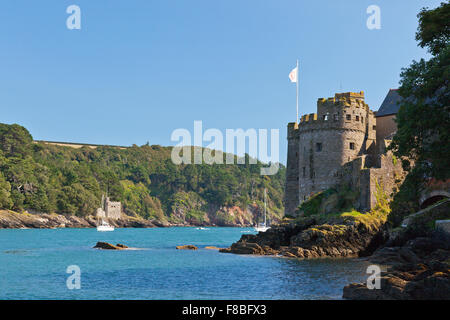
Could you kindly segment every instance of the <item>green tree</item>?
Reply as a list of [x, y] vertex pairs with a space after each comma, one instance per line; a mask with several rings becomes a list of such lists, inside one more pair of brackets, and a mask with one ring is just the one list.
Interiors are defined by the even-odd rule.
[[[450, 32], [449, 23], [450, 3], [442, 3], [440, 7], [433, 10], [424, 9], [418, 14], [419, 26], [416, 38], [422, 47], [427, 47], [433, 56], [428, 62], [423, 59], [414, 62], [402, 71], [399, 92], [403, 98], [396, 118], [398, 129], [390, 147], [398, 157], [406, 157], [414, 161], [416, 170], [421, 170], [424, 175], [434, 177], [438, 179], [448, 179], [450, 175], [450, 97], [449, 81], [450, 77], [450, 48], [449, 44]], [[410, 161], [403, 161], [405, 169], [410, 169]]]
[[395, 195], [390, 205], [392, 211], [388, 218], [389, 222], [394, 226], [399, 225], [406, 215], [416, 212], [419, 208], [419, 195], [423, 187], [423, 181], [430, 176], [440, 180], [447, 180], [450, 176], [450, 93], [449, 89], [450, 69], [450, 48], [449, 44], [450, 30], [450, 5], [447, 1], [434, 10], [423, 9], [418, 15], [419, 25], [416, 38], [421, 47], [426, 47], [433, 56], [430, 60], [414, 61], [409, 67], [402, 70], [399, 92], [403, 98], [396, 119], [398, 130], [390, 146], [396, 156], [402, 159], [403, 167], [409, 171], [408, 175]]
[[99, 205], [102, 194], [107, 193], [112, 200], [122, 202], [124, 211], [128, 214], [163, 221], [169, 220], [177, 203], [182, 199], [175, 195], [187, 195], [191, 202], [184, 214], [200, 221], [208, 208], [235, 205], [245, 208], [254, 201], [260, 200], [263, 186], [269, 189], [269, 202], [274, 212], [282, 212], [282, 199], [284, 183], [285, 169], [282, 165], [278, 173], [270, 177], [261, 177], [258, 170], [263, 164], [251, 165], [175, 165], [171, 160], [171, 147], [152, 146], [146, 145], [140, 147], [120, 148], [102, 146], [95, 149], [84, 147], [77, 149], [66, 147], [33, 142], [30, 134], [22, 126], [0, 124], [0, 209], [26, 210], [30, 209], [42, 212], [52, 212], [79, 215], [91, 215]]
[[439, 7], [433, 10], [429, 10], [425, 8], [418, 14], [419, 22], [419, 26], [416, 35], [416, 39], [422, 48], [427, 47], [433, 55], [437, 55], [441, 51], [448, 45], [450, 38], [450, 7], [448, 3], [447, 4], [443, 2]]
[[10, 209], [12, 207], [13, 203], [11, 197], [11, 187], [9, 183], [5, 179], [2, 173], [0, 171], [0, 208]]
[[16, 124], [10, 125], [0, 123], [0, 148], [3, 152], [5, 156], [24, 157], [31, 154], [32, 148], [32, 137], [29, 132], [25, 128], [21, 126]]

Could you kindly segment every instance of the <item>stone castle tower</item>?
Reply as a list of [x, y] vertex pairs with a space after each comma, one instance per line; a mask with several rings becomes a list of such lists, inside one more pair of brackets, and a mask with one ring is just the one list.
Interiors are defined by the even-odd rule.
[[116, 202], [110, 201], [110, 199], [111, 198], [102, 196], [102, 208], [98, 208], [96, 214], [97, 217], [105, 217], [114, 219], [118, 219], [121, 218], [121, 202]]
[[[319, 192], [343, 183], [347, 183], [354, 189], [360, 190], [359, 209], [365, 211], [373, 207], [376, 202], [375, 195], [375, 186], [377, 182], [382, 183], [388, 189], [392, 189], [393, 181], [393, 174], [389, 175], [389, 171], [394, 171], [393, 164], [389, 164], [382, 152], [384, 143], [383, 136], [377, 143], [377, 131], [375, 114], [364, 101], [364, 92], [355, 93], [349, 92], [345, 93], [338, 93], [332, 98], [319, 98], [317, 104], [317, 113], [302, 116], [300, 123], [288, 123], [288, 150], [285, 197], [285, 214], [294, 215], [297, 207], [315, 193]], [[380, 179], [382, 175], [388, 173], [387, 177]]]

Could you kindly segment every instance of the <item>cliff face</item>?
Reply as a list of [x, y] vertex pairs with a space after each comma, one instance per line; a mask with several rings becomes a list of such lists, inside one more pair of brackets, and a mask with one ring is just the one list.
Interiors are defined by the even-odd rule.
[[[197, 194], [193, 192], [178, 192], [174, 200], [169, 217], [169, 221], [176, 224], [186, 225], [219, 226], [254, 226], [258, 221], [262, 221], [263, 212], [260, 204], [254, 203], [244, 206], [240, 205], [222, 206], [209, 204]], [[270, 216], [271, 221], [278, 221], [281, 219], [274, 212]]]

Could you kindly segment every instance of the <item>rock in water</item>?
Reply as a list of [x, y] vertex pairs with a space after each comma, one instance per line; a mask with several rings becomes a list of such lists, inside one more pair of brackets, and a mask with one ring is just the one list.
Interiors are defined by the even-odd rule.
[[197, 250], [198, 248], [196, 246], [192, 245], [184, 245], [180, 246], [177, 246], [176, 249], [183, 250]]
[[116, 247], [123, 248], [124, 249], [129, 248], [129, 247], [123, 244], [118, 243], [117, 245], [116, 243]]
[[95, 248], [109, 250], [120, 250], [124, 249], [125, 246], [119, 244], [115, 246], [115, 245], [105, 242], [97, 242], [97, 244], [93, 247]]

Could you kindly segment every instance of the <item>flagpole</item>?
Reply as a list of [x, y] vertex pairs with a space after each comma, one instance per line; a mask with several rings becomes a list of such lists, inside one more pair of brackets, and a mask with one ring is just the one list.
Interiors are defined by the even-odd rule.
[[298, 123], [299, 121], [299, 115], [298, 98], [298, 80], [299, 82], [298, 76], [299, 72], [298, 65], [298, 60], [297, 58], [297, 62], [296, 69], [297, 67], [297, 72], [296, 77], [297, 75], [296, 84], [296, 112], [297, 110], [296, 118], [296, 122], [294, 123]]

